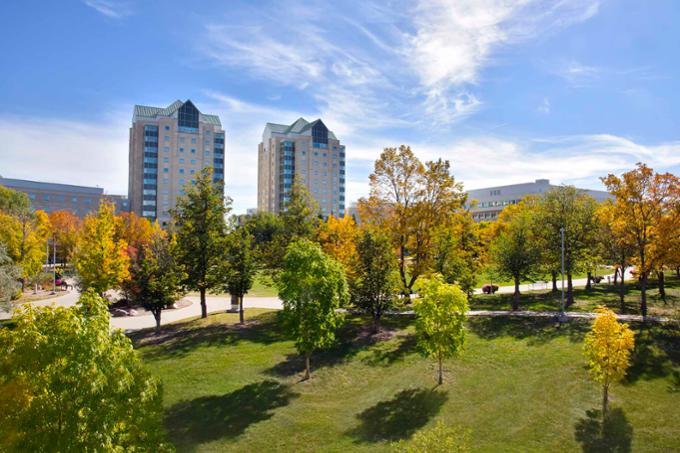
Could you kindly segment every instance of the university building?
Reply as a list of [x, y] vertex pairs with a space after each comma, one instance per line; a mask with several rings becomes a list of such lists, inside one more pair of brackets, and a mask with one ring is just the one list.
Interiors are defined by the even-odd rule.
[[[548, 179], [537, 179], [534, 182], [485, 188], [467, 191], [468, 198], [467, 202], [473, 217], [477, 221], [495, 221], [503, 208], [509, 205], [518, 203], [524, 197], [530, 195], [540, 195], [550, 190], [560, 186], [551, 185]], [[612, 195], [605, 191], [582, 189], [578, 189], [600, 202], [612, 198]], [[476, 205], [473, 205], [473, 201], [476, 201]]]
[[104, 194], [103, 188], [26, 180], [0, 177], [0, 185], [27, 194], [34, 210], [42, 210], [48, 213], [59, 211], [68, 211], [82, 218], [88, 214], [97, 211], [101, 200], [106, 199], [114, 203], [117, 213], [129, 211], [127, 197], [119, 195], [110, 195]]
[[130, 131], [129, 154], [129, 180], [128, 195], [131, 211], [152, 221], [157, 220], [164, 227], [170, 220], [170, 210], [175, 207], [177, 197], [183, 195], [187, 185], [194, 183], [196, 178], [204, 167], [213, 167], [213, 182], [219, 183], [224, 191], [224, 174], [225, 134], [218, 116], [200, 112], [190, 100], [183, 102], [178, 100], [166, 107], [135, 106]]
[[264, 129], [261, 143], [258, 148], [258, 210], [278, 213], [285, 209], [295, 176], [298, 175], [318, 204], [322, 215], [326, 217], [332, 215], [339, 217], [344, 215], [345, 209], [345, 146], [341, 144], [333, 132], [328, 129], [321, 119], [310, 122], [300, 118], [290, 125], [267, 123]]

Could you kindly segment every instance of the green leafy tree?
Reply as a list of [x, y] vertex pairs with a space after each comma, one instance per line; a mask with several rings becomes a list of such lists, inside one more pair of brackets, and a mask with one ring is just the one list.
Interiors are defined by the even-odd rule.
[[504, 209], [499, 220], [498, 233], [492, 242], [490, 252], [492, 261], [498, 275], [504, 278], [512, 278], [515, 286], [512, 304], [512, 309], [516, 311], [519, 307], [520, 289], [520, 282], [524, 279], [529, 279], [533, 277], [540, 262], [540, 251], [533, 245], [533, 222], [531, 209], [521, 203]]
[[224, 256], [223, 247], [223, 239], [226, 234], [226, 224], [225, 217], [230, 210], [231, 199], [224, 199], [221, 183], [214, 183], [211, 168], [205, 168], [198, 177], [194, 185], [186, 185], [186, 195], [178, 199], [176, 208], [172, 213], [177, 232], [178, 260], [185, 270], [186, 276], [184, 283], [185, 287], [199, 292], [202, 317], [207, 318], [206, 292], [221, 288], [221, 267]]
[[603, 307], [599, 307], [595, 310], [598, 313], [591, 330], [586, 336], [584, 343], [584, 352], [588, 360], [588, 365], [592, 378], [602, 385], [603, 392], [602, 409], [603, 418], [607, 416], [609, 386], [613, 383], [621, 380], [625, 375], [630, 363], [630, 354], [635, 344], [633, 331], [625, 324], [619, 323], [613, 311]]
[[132, 301], [141, 305], [152, 313], [156, 321], [156, 330], [160, 331], [162, 310], [171, 306], [185, 294], [182, 283], [186, 277], [184, 270], [177, 260], [177, 245], [174, 237], [170, 237], [156, 226], [149, 243], [141, 247], [137, 252], [137, 258], [130, 267], [131, 278], [127, 287]]
[[88, 215], [84, 221], [77, 243], [77, 249], [74, 257], [76, 270], [78, 274], [81, 287], [86, 290], [91, 289], [102, 296], [107, 291], [117, 287], [129, 277], [129, 257], [127, 253], [127, 243], [122, 240], [117, 241], [115, 235], [115, 225], [114, 206], [111, 202], [104, 200], [100, 205], [96, 215]]
[[283, 302], [282, 317], [286, 328], [294, 339], [296, 348], [300, 354], [305, 355], [305, 380], [310, 377], [310, 356], [314, 350], [331, 346], [335, 339], [335, 329], [339, 325], [341, 317], [335, 310], [346, 304], [349, 298], [346, 280], [341, 265], [323, 253], [319, 245], [306, 239], [299, 239], [289, 245], [283, 264], [283, 269], [277, 280], [279, 295]]
[[567, 306], [573, 304], [573, 289], [572, 276], [575, 271], [585, 268], [595, 246], [599, 225], [596, 213], [597, 202], [590, 196], [572, 186], [562, 186], [552, 189], [543, 195], [539, 202], [535, 218], [536, 231], [540, 232], [543, 240], [539, 242], [553, 260], [558, 260], [551, 268], [559, 268], [561, 257], [561, 228], [565, 228], [564, 255], [565, 271], [567, 275]]
[[110, 331], [107, 303], [90, 290], [82, 295], [75, 307], [25, 307], [16, 317], [16, 328], [0, 330], [0, 418], [0, 451], [113, 452], [126, 451], [145, 452], [171, 451], [171, 447], [165, 442], [162, 421], [162, 399], [160, 383], [145, 370], [130, 341], [121, 330]]
[[466, 314], [468, 310], [467, 298], [465, 294], [458, 286], [445, 283], [441, 274], [434, 274], [429, 278], [423, 279], [416, 284], [416, 289], [420, 296], [414, 303], [414, 309], [416, 317], [416, 330], [418, 338], [418, 345], [423, 355], [436, 359], [438, 364], [438, 383], [443, 384], [443, 359], [458, 355], [463, 349], [465, 342], [466, 334], [465, 325], [467, 318]]
[[401, 440], [395, 446], [396, 451], [400, 453], [469, 453], [472, 451], [469, 445], [469, 433], [446, 425], [440, 420], [431, 428], [416, 432], [410, 440]]
[[396, 294], [399, 290], [400, 284], [397, 272], [397, 262], [389, 238], [383, 234], [376, 231], [366, 230], [359, 238], [356, 249], [357, 255], [357, 261], [351, 285], [351, 298], [354, 305], [371, 315], [373, 323], [373, 332], [377, 333], [380, 328], [380, 320], [383, 313], [394, 305]]
[[248, 217], [245, 222], [245, 226], [249, 233], [253, 239], [253, 253], [259, 268], [266, 271], [270, 271], [281, 264], [285, 251], [285, 247], [280, 245], [285, 243], [284, 236], [284, 227], [281, 217], [275, 214], [268, 212], [258, 212], [253, 215]]
[[302, 238], [312, 239], [316, 233], [319, 225], [319, 217], [320, 213], [318, 205], [307, 189], [305, 184], [300, 175], [296, 175], [290, 193], [288, 202], [284, 204], [284, 209], [281, 215], [283, 226], [283, 230], [287, 241], [286, 246], [291, 242], [297, 239]]
[[224, 251], [225, 253], [223, 284], [225, 290], [238, 299], [239, 303], [239, 317], [240, 323], [244, 322], [243, 296], [251, 289], [257, 270], [256, 263], [252, 249], [253, 245], [253, 238], [245, 227], [237, 227], [227, 235]]
[[9, 303], [17, 294], [20, 287], [19, 280], [21, 276], [21, 271], [19, 267], [15, 265], [7, 253], [4, 244], [0, 243], [0, 308], [8, 308]]

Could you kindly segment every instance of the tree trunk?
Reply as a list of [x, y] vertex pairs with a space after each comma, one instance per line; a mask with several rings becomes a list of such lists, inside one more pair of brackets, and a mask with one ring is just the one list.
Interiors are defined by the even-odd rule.
[[153, 310], [153, 312], [152, 312], [156, 322], [156, 331], [157, 333], [160, 332], [161, 324], [161, 310]]
[[573, 286], [572, 275], [571, 271], [567, 271], [567, 295], [566, 306], [570, 306], [573, 305], [574, 301], [573, 294]]
[[603, 386], [602, 412], [603, 420], [604, 421], [605, 420], [607, 416], [608, 406], [608, 390], [609, 384], [607, 381]]
[[641, 312], [643, 319], [646, 319], [647, 313], [647, 302], [646, 298], [647, 278], [647, 272], [641, 272], [640, 275], [641, 300]]
[[552, 283], [552, 291], [553, 293], [557, 293], [559, 290], [558, 291], [557, 280], [557, 272], [555, 271], [551, 271]]
[[372, 326], [372, 333], [375, 334], [379, 333], [380, 329], [380, 314], [376, 313], [375, 312], [372, 316], [372, 321], [373, 319]]
[[443, 383], [443, 370], [442, 359], [441, 354], [438, 359], [438, 385], [442, 385]]
[[206, 290], [205, 288], [201, 288], [199, 289], [200, 295], [201, 315], [202, 318], [207, 318], [207, 314], [206, 295]]
[[587, 282], [585, 287], [587, 290], [591, 290], [592, 288], [591, 282], [592, 278], [592, 274], [589, 270], [587, 273]]
[[624, 298], [625, 298], [625, 282], [624, 277], [625, 271], [623, 267], [622, 268], [621, 275], [621, 279], [619, 287], [619, 295], [621, 310], [622, 313], [625, 313], [626, 309]]
[[676, 276], [680, 278], [680, 266], [679, 266], [677, 267], [676, 268]]
[[666, 303], [665, 282], [665, 276], [663, 270], [657, 272], [658, 280], [659, 294], [665, 305]]
[[244, 312], [243, 299], [243, 295], [240, 295], [239, 298], [239, 320], [240, 324], [243, 324], [244, 322]]
[[519, 276], [515, 276], [514, 279], [514, 284], [515, 288], [512, 301], [512, 310], [517, 310], [519, 309], [520, 285], [520, 281]]
[[619, 269], [618, 265], [615, 269], [615, 272], [613, 281], [614, 285], [617, 285], [618, 281]]
[[310, 377], [311, 370], [310, 361], [311, 352], [306, 352], [305, 355], [305, 364], [306, 366], [305, 371], [304, 380], [308, 380]]

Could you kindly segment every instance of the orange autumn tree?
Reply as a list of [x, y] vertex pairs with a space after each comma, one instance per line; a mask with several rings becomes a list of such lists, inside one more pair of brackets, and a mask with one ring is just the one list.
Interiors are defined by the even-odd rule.
[[56, 253], [58, 258], [65, 262], [71, 259], [75, 250], [79, 230], [82, 222], [79, 217], [69, 211], [61, 210], [63, 211], [55, 211], [49, 214], [49, 218], [51, 226], [51, 235], [56, 244]]
[[103, 199], [96, 214], [89, 214], [85, 219], [77, 243], [77, 247], [74, 257], [76, 270], [79, 276], [80, 286], [84, 289], [91, 289], [100, 294], [117, 287], [129, 276], [129, 257], [127, 253], [127, 244], [125, 240], [116, 238], [116, 229], [114, 211], [114, 204]]
[[330, 215], [327, 221], [322, 223], [319, 228], [318, 239], [322, 247], [323, 251], [332, 257], [342, 265], [348, 278], [352, 276], [356, 267], [357, 253], [356, 242], [359, 234], [359, 230], [354, 220], [349, 216], [345, 216], [340, 218]]
[[[635, 245], [635, 263], [638, 269], [640, 279], [641, 301], [640, 309], [643, 317], [647, 317], [647, 285], [650, 272], [655, 269], [654, 250], [656, 241], [664, 241], [659, 236], [659, 226], [664, 222], [664, 217], [677, 208], [680, 179], [671, 173], [656, 173], [649, 167], [642, 163], [638, 163], [635, 169], [625, 173], [621, 177], [611, 174], [602, 180], [609, 192], [615, 196], [614, 209], [614, 215], [621, 223], [625, 237]], [[662, 247], [670, 244], [660, 243]]]
[[369, 176], [370, 194], [368, 198], [359, 200], [358, 209], [362, 221], [383, 231], [390, 236], [393, 247], [397, 250], [399, 274], [404, 294], [409, 295], [418, 277], [430, 269], [432, 262], [432, 242], [435, 228], [453, 212], [460, 208], [466, 199], [461, 184], [455, 181], [450, 172], [450, 162], [442, 159], [422, 163], [408, 146], [403, 145], [398, 148], [385, 148], [374, 166], [374, 172]]

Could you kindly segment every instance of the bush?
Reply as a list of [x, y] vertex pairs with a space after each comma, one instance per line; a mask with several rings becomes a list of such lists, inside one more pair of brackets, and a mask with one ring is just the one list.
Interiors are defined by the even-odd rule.
[[442, 421], [438, 421], [432, 428], [416, 433], [409, 442], [403, 440], [395, 444], [395, 451], [402, 453], [469, 453], [471, 450], [469, 446], [469, 432], [446, 426]]

